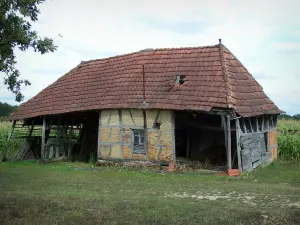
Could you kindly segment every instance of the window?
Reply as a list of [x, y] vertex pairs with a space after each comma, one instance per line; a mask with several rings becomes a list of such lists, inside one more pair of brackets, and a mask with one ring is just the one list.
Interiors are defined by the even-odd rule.
[[132, 129], [133, 143], [133, 153], [136, 154], [146, 154], [145, 147], [145, 130], [143, 129]]

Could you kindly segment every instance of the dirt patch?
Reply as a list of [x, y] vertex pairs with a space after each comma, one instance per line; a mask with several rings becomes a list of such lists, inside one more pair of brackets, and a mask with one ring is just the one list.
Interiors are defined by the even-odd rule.
[[263, 195], [255, 195], [257, 196], [250, 195], [247, 193], [240, 194], [242, 193], [232, 192], [228, 193], [214, 192], [216, 193], [198, 192], [194, 194], [184, 192], [180, 193], [170, 192], [171, 193], [166, 193], [165, 192], [164, 197], [175, 198], [188, 198], [200, 200], [208, 200], [213, 201], [217, 200], [234, 201], [238, 201], [248, 205], [254, 206], [258, 205], [263, 206], [277, 206], [283, 208], [289, 207], [294, 208], [300, 208], [300, 202], [294, 202], [293, 203], [292, 198], [277, 196], [276, 197]]

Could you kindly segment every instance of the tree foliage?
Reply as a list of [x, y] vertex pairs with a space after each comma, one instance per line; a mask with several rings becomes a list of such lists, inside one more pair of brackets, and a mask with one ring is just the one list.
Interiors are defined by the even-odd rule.
[[279, 119], [291, 119], [300, 120], [300, 114], [291, 115], [287, 114], [281, 114], [279, 117]]
[[0, 102], [0, 117], [7, 117], [19, 106], [14, 106], [7, 104], [9, 103], [4, 103]]
[[22, 101], [24, 97], [21, 91], [22, 85], [30, 85], [29, 80], [20, 79], [20, 71], [15, 67], [17, 62], [14, 51], [17, 49], [24, 51], [32, 47], [35, 52], [39, 52], [42, 54], [49, 52], [54, 52], [58, 48], [54, 44], [53, 39], [47, 37], [43, 38], [39, 37], [37, 32], [32, 30], [30, 22], [34, 22], [38, 20], [38, 16], [40, 12], [37, 6], [46, 0], [0, 0], [0, 71], [4, 73], [4, 83], [11, 92], [15, 94], [16, 100], [18, 102]]

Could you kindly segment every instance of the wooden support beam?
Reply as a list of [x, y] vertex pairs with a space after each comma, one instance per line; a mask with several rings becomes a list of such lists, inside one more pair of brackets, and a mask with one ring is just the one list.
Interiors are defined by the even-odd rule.
[[227, 140], [227, 128], [225, 116], [221, 116], [221, 120], [224, 131], [224, 137], [225, 143], [226, 153], [228, 148], [227, 142], [228, 138]]
[[248, 118], [249, 123], [250, 125], [251, 131], [253, 134], [254, 130], [252, 126], [252, 124], [250, 118]]
[[259, 128], [258, 117], [256, 117], [256, 130], [258, 133], [260, 129]]
[[231, 136], [230, 121], [230, 116], [227, 116], [227, 159], [228, 169], [232, 169], [231, 158]]
[[267, 150], [268, 152], [269, 150], [269, 129], [270, 131], [269, 126], [269, 119], [267, 116], [266, 120], [267, 118], [267, 126], [266, 137], [266, 141], [267, 143], [266, 142]]
[[264, 130], [264, 117], [262, 117], [262, 128], [261, 128], [263, 132]]
[[100, 138], [101, 132], [100, 134], [101, 124], [101, 110], [98, 114], [98, 118], [99, 116], [98, 121], [98, 138], [97, 153], [97, 161], [100, 157], [99, 152], [100, 151], [100, 147], [101, 141], [100, 143]]
[[60, 156], [61, 142], [61, 117], [59, 117], [57, 127], [57, 133], [56, 140], [58, 144], [59, 145], [54, 148], [54, 152], [53, 156], [54, 158], [58, 158]]
[[28, 137], [30, 138], [32, 134], [34, 126], [34, 120], [32, 120], [32, 122], [31, 126], [29, 130]]
[[248, 133], [246, 125], [245, 119], [242, 119], [242, 121], [244, 129], [245, 132], [243, 132], [247, 134]]
[[16, 120], [14, 120], [12, 126], [11, 131], [8, 137], [7, 141], [3, 150], [2, 153], [0, 161], [1, 162], [4, 160], [7, 152], [8, 146], [14, 130], [16, 124]]
[[42, 136], [41, 151], [41, 159], [44, 160], [45, 158], [45, 144], [46, 128], [46, 116], [43, 116], [43, 121]]
[[69, 138], [68, 143], [68, 151], [67, 156], [70, 157], [71, 157], [73, 144], [72, 143], [72, 138], [73, 128], [74, 120], [72, 120], [71, 125], [70, 132], [69, 130], [69, 135], [68, 140]]
[[237, 150], [236, 148], [238, 160], [238, 168], [240, 172], [242, 172], [241, 157], [241, 153], [240, 138], [240, 131], [241, 133], [240, 128], [239, 119], [236, 119], [236, 142]]
[[118, 110], [119, 116], [120, 133], [120, 158], [123, 159], [123, 153], [122, 149], [123, 145], [122, 147], [123, 143], [123, 127], [122, 114], [122, 110]]

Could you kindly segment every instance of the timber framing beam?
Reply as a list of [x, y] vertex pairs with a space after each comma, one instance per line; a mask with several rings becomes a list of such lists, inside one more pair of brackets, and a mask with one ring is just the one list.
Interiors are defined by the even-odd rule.
[[41, 159], [44, 160], [45, 158], [45, 145], [46, 129], [46, 116], [43, 116], [43, 122], [42, 135], [41, 150]]

